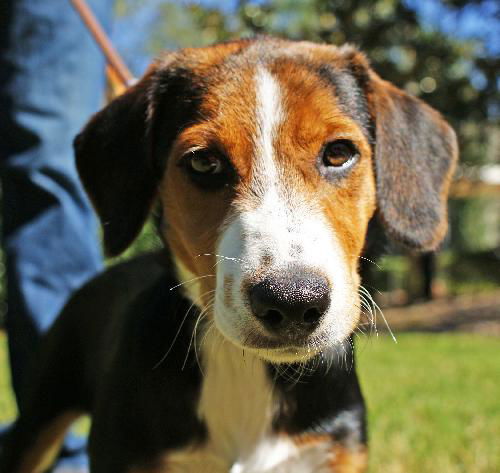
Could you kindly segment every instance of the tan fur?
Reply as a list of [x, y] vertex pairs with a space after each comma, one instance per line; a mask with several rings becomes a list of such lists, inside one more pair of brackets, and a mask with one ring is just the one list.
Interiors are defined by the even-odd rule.
[[34, 445], [28, 450], [20, 465], [20, 468], [14, 473], [44, 473], [52, 463], [58, 453], [67, 430], [72, 423], [81, 416], [81, 413], [75, 412], [68, 412], [54, 419], [39, 435], [36, 440]]
[[368, 456], [367, 449], [363, 447], [356, 447], [352, 449], [339, 445], [329, 436], [325, 434], [305, 434], [293, 437], [293, 440], [300, 449], [310, 449], [316, 446], [321, 447], [324, 445], [329, 445], [328, 449], [329, 453], [328, 467], [331, 473], [361, 473], [366, 470], [368, 462]]

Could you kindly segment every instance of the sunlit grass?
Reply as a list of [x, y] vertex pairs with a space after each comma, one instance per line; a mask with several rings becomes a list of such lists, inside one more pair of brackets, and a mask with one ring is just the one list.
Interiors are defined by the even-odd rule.
[[4, 332], [0, 332], [0, 425], [10, 421], [15, 417], [17, 411], [16, 406], [10, 386], [10, 373], [8, 369], [8, 359], [7, 340]]
[[499, 339], [467, 335], [438, 335], [406, 334], [398, 336], [398, 345], [387, 337], [358, 340], [358, 367], [369, 408], [369, 420], [371, 447], [371, 473], [424, 473], [428, 472], [451, 473], [500, 473], [500, 343]]

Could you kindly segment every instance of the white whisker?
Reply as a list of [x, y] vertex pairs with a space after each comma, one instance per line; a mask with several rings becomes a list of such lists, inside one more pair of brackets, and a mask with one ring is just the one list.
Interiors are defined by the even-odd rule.
[[[378, 304], [375, 301], [368, 290], [362, 286], [360, 284], [360, 291], [368, 298], [371, 305], [372, 305], [374, 314], [377, 315], [377, 311], [381, 316], [386, 326], [391, 337], [396, 344], [397, 340], [394, 334], [389, 325], [387, 320]], [[364, 297], [361, 295], [360, 293], [360, 297]], [[375, 316], [375, 320], [376, 322], [376, 318]]]
[[153, 370], [158, 368], [158, 367], [167, 357], [171, 351], [176, 341], [189, 314], [191, 310], [196, 304], [196, 302], [207, 294], [215, 292], [215, 290], [210, 290], [202, 294], [190, 305], [185, 314], [173, 339], [170, 346], [166, 352], [158, 362], [153, 366]]
[[200, 279], [201, 279], [209, 277], [215, 277], [215, 275], [213, 274], [206, 274], [208, 275], [199, 276], [180, 283], [169, 288], [169, 291], [171, 291], [181, 286], [186, 284], [191, 283]]

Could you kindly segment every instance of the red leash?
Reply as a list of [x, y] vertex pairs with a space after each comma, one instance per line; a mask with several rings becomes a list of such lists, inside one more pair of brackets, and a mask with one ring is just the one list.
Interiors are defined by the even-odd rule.
[[[132, 85], [136, 80], [129, 70], [112, 44], [106, 33], [89, 7], [84, 0], [70, 0], [76, 10], [92, 35], [106, 58], [109, 67], [108, 72], [108, 77], [113, 88], [118, 92], [118, 87], [122, 91]], [[117, 84], [117, 79], [120, 83]]]

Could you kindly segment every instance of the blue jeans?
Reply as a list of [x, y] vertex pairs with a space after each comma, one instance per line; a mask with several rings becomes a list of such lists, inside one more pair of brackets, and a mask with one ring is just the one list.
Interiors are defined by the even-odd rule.
[[[68, 0], [2, 0], [0, 7], [0, 176], [3, 194], [2, 205], [2, 241], [5, 254], [8, 295], [8, 308], [5, 322], [8, 336], [13, 387], [20, 406], [29, 381], [26, 377], [27, 367], [43, 333], [49, 328], [70, 294], [101, 269], [102, 259], [98, 243], [96, 219], [78, 179], [73, 159], [72, 140], [88, 118], [101, 105], [104, 82], [104, 63], [102, 55]], [[87, 464], [84, 438], [69, 434], [66, 439], [56, 471], [84, 470]], [[110, 24], [112, 0], [90, 0], [89, 4], [104, 25]]]

